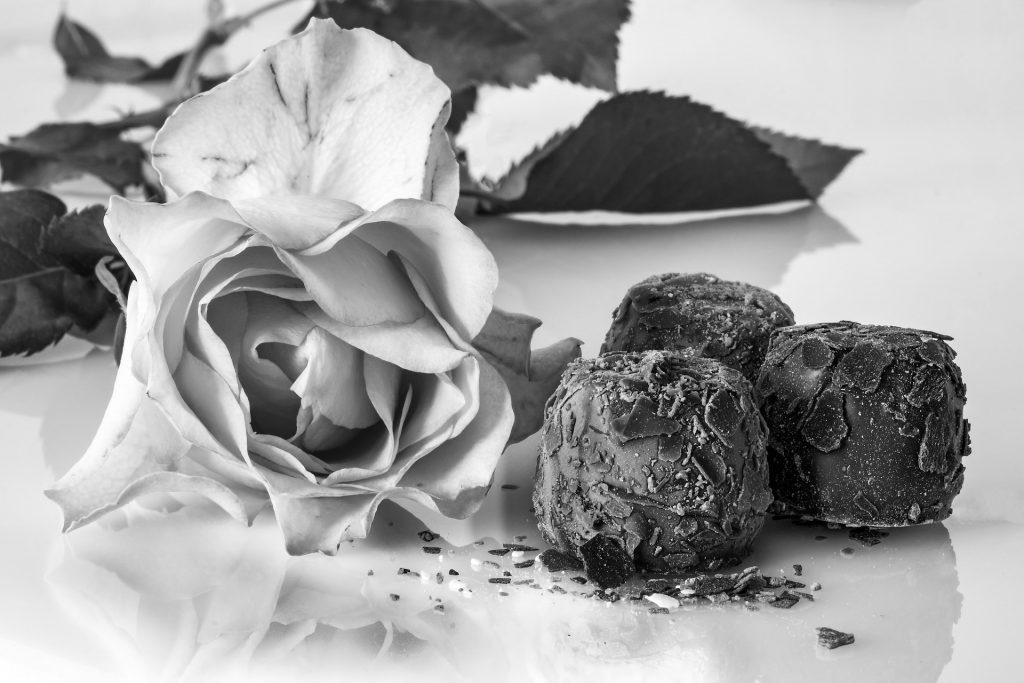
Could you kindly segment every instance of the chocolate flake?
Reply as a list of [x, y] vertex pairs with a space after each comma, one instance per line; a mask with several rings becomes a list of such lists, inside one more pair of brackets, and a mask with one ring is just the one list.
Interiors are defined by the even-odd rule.
[[493, 577], [488, 579], [488, 582], [494, 584], [507, 584], [511, 583], [511, 579], [508, 577]]
[[808, 443], [824, 453], [829, 453], [839, 449], [843, 439], [849, 432], [844, 413], [845, 395], [831, 389], [827, 389], [815, 400], [813, 408], [801, 427], [801, 432]]
[[800, 564], [794, 564], [793, 566], [795, 575], [797, 576], [801, 576], [803, 571], [803, 566]]
[[641, 438], [672, 434], [679, 431], [682, 425], [676, 420], [671, 418], [659, 416], [657, 412], [657, 407], [649, 397], [645, 395], [640, 397], [633, 403], [630, 413], [612, 420], [610, 426], [623, 442]]
[[626, 554], [619, 542], [609, 536], [597, 535], [586, 542], [580, 549], [588, 578], [602, 588], [613, 588], [622, 585], [633, 573], [635, 569], [632, 559]]
[[519, 489], [519, 486], [514, 484], [503, 484], [500, 489], [507, 490], [515, 490]]
[[800, 599], [799, 596], [788, 591], [783, 591], [775, 600], [769, 603], [774, 607], [782, 609], [789, 609], [798, 603]]
[[490, 554], [496, 556], [505, 556], [510, 552], [510, 548], [502, 548], [498, 549], [491, 549], [487, 551]]
[[837, 366], [835, 375], [838, 385], [846, 387], [854, 387], [868, 393], [872, 393], [877, 390], [882, 380], [883, 371], [892, 363], [893, 357], [879, 341], [865, 339], [856, 343], [853, 349], [844, 356]]
[[854, 634], [850, 633], [846, 633], [827, 627], [817, 627], [817, 640], [818, 644], [830, 650], [839, 647], [851, 644], [855, 642]]
[[548, 549], [541, 553], [537, 558], [540, 562], [547, 570], [552, 572], [563, 571], [581, 571], [584, 567], [583, 563], [579, 560], [571, 556], [554, 549]]
[[422, 549], [425, 554], [437, 555], [441, 553], [441, 548], [434, 546], [423, 546]]
[[519, 562], [514, 563], [514, 567], [522, 569], [524, 568], [528, 568], [534, 565], [535, 563], [534, 559], [530, 559]]
[[460, 575], [458, 571], [454, 569], [449, 569], [447, 573], [451, 576], [458, 576]]
[[863, 492], [859, 491], [854, 497], [853, 501], [855, 506], [858, 508], [872, 519], [877, 519], [879, 515], [879, 511], [876, 505]]
[[519, 551], [524, 552], [534, 552], [538, 550], [537, 548], [529, 546], [516, 543], [504, 543], [503, 547], [513, 552]]

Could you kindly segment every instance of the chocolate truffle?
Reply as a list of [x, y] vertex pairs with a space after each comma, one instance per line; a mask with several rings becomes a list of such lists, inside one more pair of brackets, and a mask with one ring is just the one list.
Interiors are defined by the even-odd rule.
[[777, 501], [788, 510], [829, 522], [871, 526], [903, 526], [945, 519], [951, 512], [950, 503], [962, 487], [964, 469], [960, 460], [969, 453], [969, 425], [963, 417], [966, 390], [947, 337], [933, 332], [846, 322], [796, 326], [775, 332], [757, 384], [762, 410], [770, 428], [769, 455], [772, 488]]
[[[607, 537], [637, 569], [658, 571], [712, 569], [738, 562], [750, 549], [751, 541], [761, 528], [771, 498], [768, 483], [765, 426], [752, 397], [752, 386], [740, 373], [714, 360], [654, 351], [642, 353], [612, 353], [571, 363], [546, 407], [533, 501], [541, 532], [555, 547], [590, 564], [596, 537]], [[609, 546], [603, 539], [600, 545], [602, 563], [608, 565]]]
[[778, 327], [793, 325], [795, 321], [791, 309], [771, 292], [745, 283], [722, 280], [707, 273], [687, 274], [668, 273], [651, 277], [631, 287], [613, 315], [613, 321], [600, 352], [618, 351], [675, 350], [717, 359], [726, 365], [738, 370], [751, 382], [755, 381], [769, 343], [771, 333]]

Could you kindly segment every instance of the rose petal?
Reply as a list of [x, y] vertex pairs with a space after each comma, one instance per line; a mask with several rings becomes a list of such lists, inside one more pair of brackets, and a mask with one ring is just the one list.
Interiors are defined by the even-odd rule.
[[413, 322], [427, 313], [407, 277], [383, 254], [358, 238], [350, 236], [328, 251], [310, 255], [279, 250], [279, 257], [306, 286], [307, 291], [326, 313], [341, 324], [362, 327], [386, 322], [399, 323]]
[[450, 516], [464, 516], [473, 511], [480, 502], [489, 484], [512, 427], [514, 419], [508, 391], [498, 372], [486, 362], [480, 362], [480, 406], [475, 419], [457, 436], [441, 444], [425, 457], [421, 458], [403, 477], [401, 484], [422, 490], [437, 501]]
[[246, 418], [237, 399], [226, 382], [207, 365], [190, 353], [186, 352], [174, 373], [173, 380], [184, 402], [207, 432], [215, 438], [224, 449], [242, 459], [243, 454], [247, 452], [246, 441]]
[[335, 235], [345, 236], [360, 223], [356, 222], [366, 214], [357, 204], [328, 197], [279, 195], [278, 196], [256, 197], [234, 201], [233, 206], [249, 226], [269, 239], [274, 246], [290, 250], [304, 249]]
[[193, 268], [236, 244], [248, 230], [239, 216], [228, 202], [200, 193], [193, 193], [176, 202], [165, 204], [130, 201], [116, 196], [111, 198], [105, 221], [108, 233], [120, 253], [148, 294], [155, 301], [161, 302], [172, 285]]
[[411, 390], [403, 384], [400, 368], [370, 356], [364, 358], [364, 382], [368, 396], [379, 417], [379, 425], [372, 430], [367, 430], [357, 442], [344, 445], [332, 460], [338, 468], [323, 481], [325, 487], [347, 482], [356, 482], [387, 471], [394, 461], [398, 448], [397, 444], [413, 398]]
[[452, 325], [466, 341], [471, 340], [482, 328], [490, 312], [498, 279], [498, 270], [492, 254], [480, 239], [444, 207], [414, 200], [396, 200], [368, 216], [353, 233], [383, 253], [396, 252], [415, 267], [440, 307], [441, 317]]
[[480, 370], [478, 358], [470, 357], [451, 373], [433, 376], [417, 375], [419, 382], [414, 382], [413, 394], [416, 399], [408, 422], [403, 426], [398, 454], [388, 469], [375, 476], [359, 481], [362, 486], [379, 491], [395, 487], [410, 468], [423, 457], [427, 457], [435, 448], [463, 431], [476, 416], [480, 405]]
[[267, 476], [276, 518], [285, 538], [287, 552], [296, 556], [316, 552], [334, 555], [345, 540], [365, 537], [379, 504], [385, 499], [404, 498], [436, 511], [437, 505], [423, 492], [409, 488], [396, 488], [382, 492], [369, 494], [353, 489], [318, 487], [315, 494], [306, 487], [296, 486], [296, 481], [271, 473]]
[[305, 31], [270, 48], [225, 83], [182, 104], [158, 133], [153, 146], [154, 163], [166, 188], [180, 195], [197, 189], [232, 200], [281, 194], [309, 194], [341, 198], [372, 210], [398, 197], [430, 199], [454, 209], [458, 193], [458, 169], [443, 127], [449, 113], [449, 91], [428, 66], [413, 59], [396, 44], [366, 30], [341, 31], [331, 20], [313, 20]]
[[291, 386], [292, 391], [301, 397], [302, 408], [311, 410], [314, 415], [321, 415], [337, 426], [352, 429], [368, 427], [378, 421], [378, 414], [370, 400], [363, 376], [363, 353], [321, 329], [313, 328], [302, 343], [300, 350], [309, 360], [301, 374]]
[[[64, 514], [64, 529], [70, 530], [145, 493], [158, 491], [171, 492], [191, 491], [207, 495], [231, 513], [237, 515], [242, 506], [237, 497], [207, 479], [170, 472], [183, 468], [189, 469], [189, 463], [185, 458], [191, 447], [155, 403], [146, 396], [146, 386], [138, 381], [131, 366], [132, 349], [140, 341], [137, 328], [138, 316], [130, 316], [125, 338], [125, 361], [118, 370], [112, 397], [96, 435], [85, 454], [46, 494], [60, 505]], [[134, 287], [129, 294], [128, 311], [137, 311], [139, 295]]]
[[359, 327], [349, 326], [332, 319], [317, 306], [299, 303], [295, 306], [314, 323], [349, 344], [377, 358], [414, 372], [433, 373], [446, 372], [455, 368], [468, 356], [468, 352], [454, 347], [448, 336], [433, 316], [428, 314], [408, 324], [389, 322]]

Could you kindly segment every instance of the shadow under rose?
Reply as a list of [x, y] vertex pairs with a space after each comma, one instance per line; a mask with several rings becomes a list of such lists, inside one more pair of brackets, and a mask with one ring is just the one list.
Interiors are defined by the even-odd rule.
[[[58, 602], [106, 644], [128, 677], [154, 677], [329, 680], [342, 671], [354, 679], [400, 680], [414, 674], [418, 680], [572, 680], [609, 681], [664, 674], [667, 680], [859, 681], [864, 680], [935, 681], [952, 655], [952, 630], [961, 610], [956, 565], [948, 532], [941, 524], [895, 531], [875, 547], [863, 547], [848, 538], [847, 531], [770, 522], [752, 559], [768, 575], [802, 563], [802, 583], [821, 582], [823, 588], [787, 611], [764, 605], [752, 612], [739, 604], [695, 605], [665, 614], [650, 614], [647, 601], [608, 603], [588, 597], [593, 588], [535, 567], [515, 567], [534, 554], [512, 554], [493, 541], [457, 546], [419, 534], [424, 525], [394, 505], [382, 507], [370, 538], [344, 545], [338, 556], [286, 557], [279, 531], [267, 516], [248, 529], [209, 505], [150, 499], [148, 507], [133, 505], [65, 538], [62, 559], [48, 578]], [[817, 625], [856, 633], [855, 645], [829, 652], [814, 644]]]

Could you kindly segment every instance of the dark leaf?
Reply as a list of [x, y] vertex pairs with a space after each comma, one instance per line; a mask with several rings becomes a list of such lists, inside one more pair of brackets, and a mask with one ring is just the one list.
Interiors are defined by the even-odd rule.
[[42, 125], [21, 137], [12, 137], [7, 144], [0, 143], [0, 165], [3, 181], [30, 187], [46, 187], [57, 182], [73, 179], [83, 175], [93, 175], [123, 194], [127, 186], [144, 184], [142, 169], [145, 153], [139, 144], [121, 139], [117, 127], [96, 125], [89, 123], [58, 123]]
[[58, 198], [36, 190], [18, 190], [0, 194], [0, 356], [35, 353], [56, 342], [71, 328], [90, 331], [97, 327], [109, 311], [112, 297], [95, 279], [82, 276], [63, 266], [57, 258], [43, 250], [44, 236], [49, 225], [65, 214], [65, 206]]
[[58, 260], [64, 266], [83, 276], [92, 276], [97, 262], [105, 256], [117, 256], [118, 252], [108, 236], [104, 226], [105, 207], [101, 205], [93, 205], [84, 209], [77, 210], [52, 220], [42, 234], [42, 251]]
[[142, 58], [110, 55], [98, 36], [82, 25], [61, 15], [54, 30], [53, 43], [64, 64], [65, 72], [69, 77], [99, 82], [133, 83], [174, 79], [185, 53], [177, 53], [155, 67]]
[[672, 97], [660, 93], [636, 92], [616, 96], [595, 106], [578, 127], [557, 136], [526, 158], [496, 185], [495, 195], [506, 202], [493, 202], [490, 211], [572, 211], [605, 210], [639, 213], [695, 211], [739, 208], [818, 198], [826, 183], [835, 177], [859, 151], [788, 137], [772, 145], [764, 141], [755, 130], [687, 97]]
[[451, 102], [452, 108], [446, 128], [450, 135], [454, 136], [459, 132], [466, 120], [475, 108], [478, 96], [478, 91], [475, 86], [471, 86], [459, 91], [452, 93]]
[[440, 78], [455, 92], [471, 85], [491, 83], [508, 86], [527, 86], [544, 73], [574, 82], [611, 91], [616, 90], [616, 65], [618, 54], [618, 29], [630, 16], [628, 0], [347, 0], [342, 3], [319, 3], [311, 16], [330, 17], [343, 28], [366, 27], [398, 43], [414, 56], [432, 65]]
[[531, 341], [534, 332], [542, 322], [535, 318], [494, 308], [481, 331], [473, 341], [474, 346], [502, 377], [509, 390], [515, 415], [515, 422], [508, 442], [514, 443], [539, 430], [543, 422], [543, 408], [547, 399], [556, 389], [566, 365], [572, 360], [580, 356], [580, 340], [568, 338], [544, 348], [531, 351]]
[[815, 140], [791, 136], [764, 128], [750, 127], [757, 137], [769, 145], [774, 153], [785, 158], [794, 174], [798, 177], [811, 199], [817, 199], [853, 158], [860, 154], [861, 150], [847, 148], [825, 144]]

